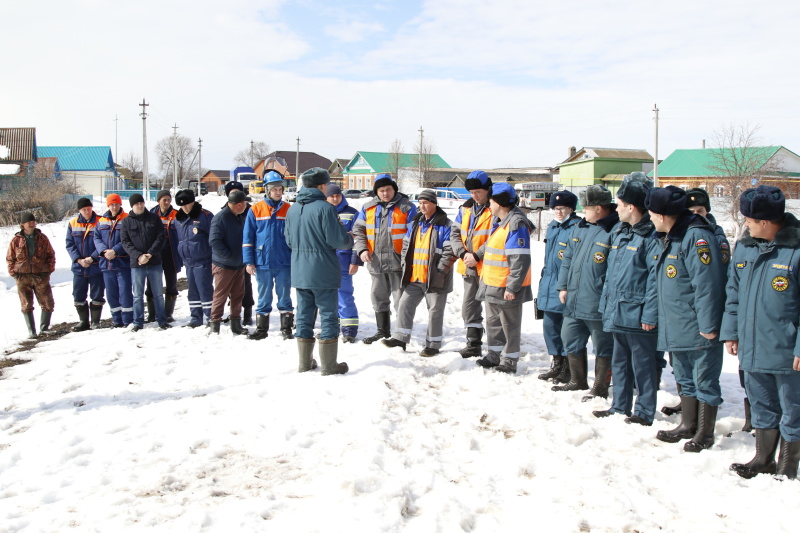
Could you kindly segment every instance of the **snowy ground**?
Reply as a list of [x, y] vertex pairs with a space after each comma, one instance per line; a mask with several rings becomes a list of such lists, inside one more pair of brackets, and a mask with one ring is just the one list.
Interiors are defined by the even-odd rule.
[[[532, 306], [526, 306], [521, 363], [516, 377], [485, 371], [456, 353], [465, 341], [460, 315], [461, 283], [457, 280], [446, 312], [444, 353], [431, 359], [419, 358], [428, 313], [421, 306], [408, 353], [375, 345], [341, 345], [340, 358], [351, 366], [348, 375], [321, 378], [319, 371], [298, 375], [295, 342], [279, 340], [274, 319], [269, 339], [258, 342], [232, 336], [225, 325], [220, 336], [206, 337], [204, 329], [174, 328], [165, 333], [149, 327], [137, 334], [111, 329], [71, 334], [15, 355], [32, 361], [4, 370], [0, 385], [0, 531], [274, 531], [278, 532], [519, 531], [796, 531], [796, 512], [800, 483], [779, 482], [766, 475], [747, 481], [727, 471], [730, 463], [751, 458], [755, 439], [741, 432], [743, 394], [738, 384], [736, 359], [726, 355], [722, 384], [725, 400], [716, 425], [716, 446], [699, 454], [683, 453], [682, 445], [657, 442], [655, 432], [675, 425], [677, 417], [658, 416], [652, 428], [624, 424], [621, 416], [596, 420], [590, 411], [609, 405], [603, 399], [581, 404], [582, 393], [555, 393], [535, 376], [549, 365], [539, 323], [533, 320]], [[65, 222], [41, 226], [57, 250], [54, 323], [77, 320], [71, 302], [71, 277], [64, 248]], [[3, 324], [0, 343], [9, 350], [26, 336], [13, 281], [3, 269], [0, 275], [0, 306]], [[367, 272], [357, 273], [356, 292], [362, 319], [361, 337], [375, 332]], [[677, 402], [672, 375], [665, 373], [658, 407]], [[183, 293], [176, 308], [177, 326], [187, 324], [188, 307]], [[542, 266], [543, 244], [536, 243], [534, 253], [534, 277]], [[224, 199], [209, 195], [203, 204], [215, 212]], [[0, 244], [4, 250], [15, 228], [1, 228]]]

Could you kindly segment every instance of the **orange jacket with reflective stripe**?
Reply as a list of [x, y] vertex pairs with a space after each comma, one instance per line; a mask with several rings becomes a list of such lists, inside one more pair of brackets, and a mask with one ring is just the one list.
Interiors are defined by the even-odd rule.
[[[468, 251], [472, 252], [476, 251], [484, 245], [488, 239], [491, 232], [492, 222], [491, 210], [485, 207], [476, 220], [473, 216], [473, 211], [472, 207], [466, 207], [462, 206], [456, 223], [460, 217], [460, 239], [464, 248]], [[466, 266], [463, 260], [459, 258], [456, 268], [458, 273], [462, 275], [466, 275]], [[476, 268], [479, 277], [482, 271], [483, 262], [479, 261]]]
[[[399, 209], [391, 209], [391, 219], [389, 222], [389, 227], [392, 237], [392, 244], [396, 253], [400, 254], [402, 250], [402, 242], [407, 230], [408, 212], [403, 212]], [[376, 212], [378, 205], [366, 209], [365, 214], [365, 225], [368, 251], [374, 254], [375, 244], [375, 236], [378, 230], [378, 226], [375, 219]]]

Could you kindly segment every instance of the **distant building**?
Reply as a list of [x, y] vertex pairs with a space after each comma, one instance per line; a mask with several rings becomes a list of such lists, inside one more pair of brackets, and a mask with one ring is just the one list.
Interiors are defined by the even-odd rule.
[[276, 170], [285, 176], [285, 181], [286, 186], [295, 186], [297, 173], [301, 174], [307, 170], [316, 167], [327, 169], [331, 167], [332, 161], [313, 152], [281, 151], [273, 151], [262, 159], [255, 165], [254, 170], [259, 177], [263, 178], [266, 171], [272, 169]]
[[[800, 156], [782, 146], [763, 146], [765, 147], [681, 149], [676, 150], [658, 165], [658, 186], [674, 185], [686, 189], [701, 187], [707, 190], [711, 196], [721, 197], [732, 196], [731, 170], [726, 171], [722, 162], [726, 160], [731, 168], [737, 165], [733, 161], [738, 161], [739, 168], [747, 169], [745, 178], [756, 179], [758, 184], [770, 185], [780, 187], [788, 198], [800, 198]], [[754, 182], [750, 181], [737, 186], [744, 187], [755, 186]]]
[[107, 146], [54, 146], [46, 147], [42, 146], [37, 149], [39, 158], [57, 158], [62, 180], [70, 180], [86, 194], [98, 197], [105, 197], [107, 190], [117, 190], [125, 188], [124, 180], [120, 178], [113, 160], [111, 148]]
[[332, 163], [328, 170], [331, 180], [341, 186], [345, 185], [344, 184], [344, 180], [343, 173], [345, 168], [349, 162], [349, 159], [336, 158]]
[[[395, 179], [399, 179], [399, 169], [404, 168], [413, 169], [418, 166], [417, 159], [417, 154], [395, 154], [380, 152], [372, 152], [358, 151], [349, 161], [343, 171], [344, 187], [348, 189], [371, 189], [374, 178], [377, 174], [384, 173], [392, 174]], [[450, 165], [438, 154], [431, 154], [428, 172], [438, 169], [449, 169]]]
[[624, 175], [637, 171], [646, 173], [652, 171], [654, 164], [654, 157], [643, 149], [606, 148], [586, 147], [576, 150], [572, 146], [568, 158], [558, 165], [559, 179], [564, 187], [576, 193], [590, 185], [604, 185], [615, 194]]
[[208, 192], [217, 192], [224, 187], [224, 186], [230, 179], [230, 170], [208, 170], [201, 178], [201, 182], [206, 183]]
[[36, 142], [36, 128], [0, 128], [0, 193], [13, 189], [17, 180], [34, 176], [34, 168], [38, 158]]
[[[529, 167], [522, 168], [479, 169], [485, 171], [494, 183], [507, 182], [512, 184], [530, 182], [548, 182], [557, 181], [558, 175], [552, 167]], [[471, 172], [478, 169], [466, 168], [429, 169], [425, 187], [448, 187], [463, 188], [467, 177]], [[417, 168], [400, 168], [398, 174], [398, 186], [401, 192], [408, 193], [414, 192], [423, 186]]]

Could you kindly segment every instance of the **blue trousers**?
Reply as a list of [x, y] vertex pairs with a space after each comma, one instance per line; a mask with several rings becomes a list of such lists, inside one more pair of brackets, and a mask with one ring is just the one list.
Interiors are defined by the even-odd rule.
[[561, 337], [561, 333], [563, 322], [563, 316], [561, 313], [544, 311], [543, 328], [544, 339], [548, 350], [548, 354], [552, 356], [565, 356], [566, 354]]
[[212, 264], [210, 263], [191, 266], [186, 266], [186, 271], [188, 286], [188, 297], [191, 317], [190, 324], [199, 326], [203, 325], [203, 317], [210, 321], [212, 303], [214, 290], [213, 283], [213, 277], [211, 269]]
[[568, 317], [564, 317], [561, 332], [561, 337], [568, 354], [574, 354], [586, 348], [590, 336], [592, 340], [595, 357], [612, 358], [614, 344], [612, 334], [604, 331], [601, 320], [587, 320]]
[[754, 428], [763, 429], [779, 428], [781, 434], [786, 441], [793, 442], [800, 440], [800, 372], [794, 371], [790, 374], [774, 374], [755, 372], [745, 372], [745, 387], [751, 406], [752, 424]]
[[126, 326], [133, 322], [133, 305], [132, 278], [130, 269], [119, 269], [117, 270], [107, 270], [103, 271], [103, 275], [107, 298], [111, 312], [113, 324], [116, 326]]
[[342, 335], [356, 336], [358, 331], [359, 321], [358, 309], [355, 302], [354, 295], [353, 276], [346, 272], [342, 272], [341, 279], [341, 285], [338, 291], [338, 310], [340, 321]]
[[268, 269], [256, 268], [256, 274], [258, 298], [256, 312], [259, 314], [268, 314], [272, 311], [273, 289], [278, 298], [277, 307], [280, 312], [291, 312], [294, 310], [291, 298], [291, 271], [289, 268], [281, 269]]
[[75, 306], [86, 305], [87, 294], [90, 298], [92, 303], [99, 305], [105, 304], [104, 294], [105, 290], [104, 278], [102, 272], [90, 277], [86, 277], [73, 274], [73, 297]]
[[164, 297], [162, 293], [162, 286], [163, 282], [162, 278], [163, 272], [161, 265], [149, 265], [147, 264], [131, 269], [132, 273], [133, 289], [133, 321], [136, 326], [140, 327], [144, 327], [144, 312], [145, 282], [146, 280], [153, 289], [153, 297], [155, 308], [157, 321], [160, 326], [167, 325], [164, 306]]
[[653, 422], [656, 406], [656, 392], [658, 387], [655, 355], [657, 338], [655, 334], [650, 335], [629, 333], [621, 333], [613, 332], [614, 345], [612, 359], [613, 397], [611, 411], [631, 415], [634, 385], [638, 393], [634, 414], [649, 422]]
[[313, 339], [313, 329], [316, 312], [319, 308], [319, 316], [322, 330], [319, 339], [336, 339], [339, 334], [339, 320], [337, 306], [337, 289], [302, 289], [296, 288], [295, 292], [298, 304], [295, 316], [296, 331], [294, 335], [298, 338]]
[[681, 385], [681, 395], [695, 397], [701, 402], [714, 406], [721, 406], [722, 400], [719, 380], [723, 362], [723, 343], [715, 341], [713, 346], [705, 349], [688, 351], [671, 351], [674, 377], [677, 383]]

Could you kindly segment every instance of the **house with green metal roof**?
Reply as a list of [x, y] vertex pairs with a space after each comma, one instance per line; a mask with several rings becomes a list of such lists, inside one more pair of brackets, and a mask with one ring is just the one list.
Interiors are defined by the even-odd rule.
[[[396, 154], [380, 152], [372, 152], [358, 151], [344, 168], [342, 174], [345, 189], [370, 189], [376, 175], [382, 173], [390, 173], [397, 180], [396, 171], [400, 168], [413, 168], [418, 166], [418, 154]], [[452, 168], [439, 154], [430, 154], [430, 168]]]
[[740, 177], [748, 180], [747, 186], [762, 184], [780, 187], [789, 198], [798, 198], [800, 193], [800, 156], [782, 146], [755, 147], [683, 149], [676, 150], [660, 163], [657, 170], [659, 186], [672, 185], [686, 189], [701, 187], [709, 191], [711, 195], [719, 197], [731, 196], [733, 183]]
[[57, 158], [61, 173], [61, 179], [72, 180], [88, 195], [104, 198], [107, 190], [125, 189], [124, 181], [119, 177], [113, 159], [111, 148], [107, 146], [39, 146], [38, 151], [39, 158]]
[[574, 192], [578, 191], [590, 185], [604, 185], [614, 194], [618, 188], [623, 176], [632, 172], [648, 172], [653, 169], [654, 159], [645, 149], [600, 148], [594, 147], [584, 147], [579, 150], [571, 148], [569, 157], [559, 165], [559, 180], [564, 187]]

